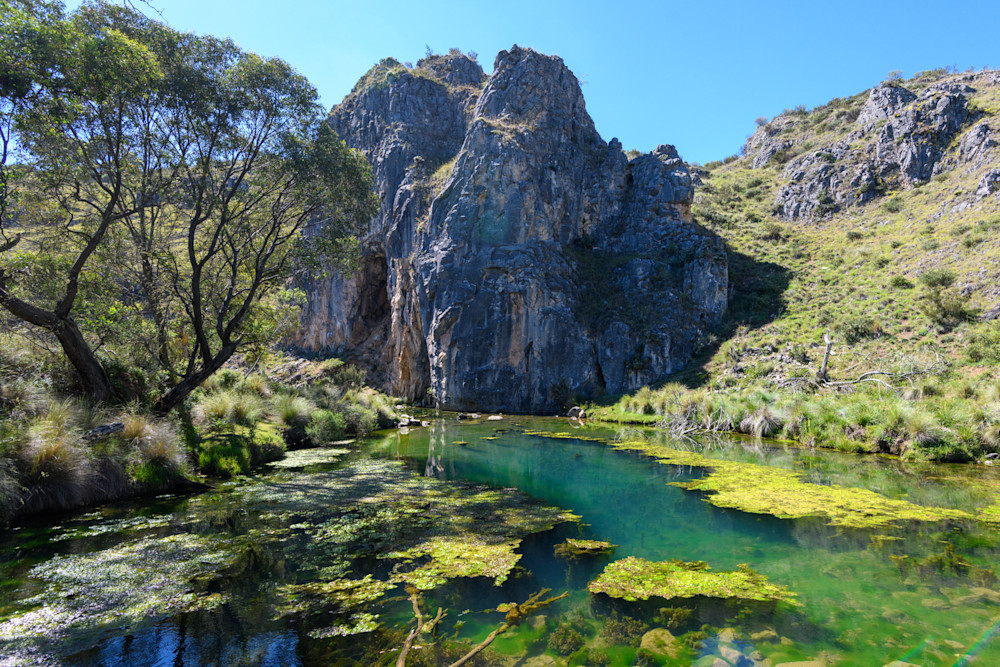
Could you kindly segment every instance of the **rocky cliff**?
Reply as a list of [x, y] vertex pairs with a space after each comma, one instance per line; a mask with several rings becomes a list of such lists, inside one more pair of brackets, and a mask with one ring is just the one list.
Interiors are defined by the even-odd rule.
[[341, 137], [371, 158], [382, 206], [362, 242], [361, 268], [356, 275], [308, 283], [308, 303], [297, 344], [306, 349], [343, 354], [379, 372], [387, 390], [412, 400], [430, 398], [444, 408], [537, 412], [558, 409], [572, 396], [630, 391], [676, 370], [689, 360], [707, 331], [726, 312], [729, 283], [726, 250], [719, 238], [691, 222], [691, 175], [671, 145], [628, 160], [618, 140], [603, 141], [587, 113], [578, 81], [559, 59], [516, 46], [497, 55], [491, 76], [465, 55], [432, 56], [409, 68], [389, 58], [370, 70], [329, 118]]

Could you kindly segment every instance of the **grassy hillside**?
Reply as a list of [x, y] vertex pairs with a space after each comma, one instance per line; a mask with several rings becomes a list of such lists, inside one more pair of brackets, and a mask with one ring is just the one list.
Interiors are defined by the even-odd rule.
[[[887, 121], [862, 137], [856, 121], [870, 93], [837, 100], [812, 110], [793, 109], [762, 125], [746, 148], [757, 147], [762, 136], [780, 149], [763, 165], [757, 151], [692, 169], [701, 181], [695, 201], [694, 219], [723, 237], [730, 247], [732, 288], [729, 322], [718, 332], [720, 343], [696, 365], [659, 388], [645, 388], [611, 406], [596, 407], [599, 417], [620, 421], [653, 421], [666, 417], [676, 431], [731, 430], [795, 439], [806, 443], [860, 451], [880, 451], [945, 459], [971, 459], [1000, 449], [1000, 374], [1000, 323], [995, 319], [1000, 297], [1000, 194], [983, 195], [981, 184], [987, 171], [1000, 167], [1000, 149], [989, 142], [974, 161], [967, 158], [970, 131], [1000, 136], [1000, 79], [991, 72], [970, 76], [941, 70], [896, 83], [916, 94], [948, 85], [968, 85], [968, 119], [940, 150], [933, 177], [912, 182], [890, 171], [879, 175], [874, 199], [862, 203], [862, 191], [837, 202], [823, 190], [811, 215], [790, 218], [778, 205], [779, 195], [796, 177], [795, 159], [812, 154], [850, 174], [878, 153], [876, 134]], [[832, 341], [826, 382], [815, 380], [825, 351], [824, 334]], [[840, 157], [825, 149], [840, 146]]]

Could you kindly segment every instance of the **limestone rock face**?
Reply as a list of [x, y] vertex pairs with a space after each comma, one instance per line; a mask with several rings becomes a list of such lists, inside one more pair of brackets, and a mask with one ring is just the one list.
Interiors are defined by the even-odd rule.
[[366, 75], [348, 98], [331, 112], [331, 122], [348, 144], [365, 152], [372, 161], [382, 206], [363, 241], [360, 273], [307, 284], [308, 308], [296, 343], [306, 349], [344, 354], [385, 373], [376, 377], [392, 393], [416, 401], [429, 396], [443, 408], [522, 412], [560, 409], [572, 396], [631, 390], [680, 368], [694, 353], [704, 332], [726, 313], [729, 280], [725, 247], [719, 239], [691, 222], [693, 190], [687, 168], [670, 145], [628, 161], [618, 141], [604, 142], [587, 113], [578, 80], [559, 59], [517, 47], [499, 53], [488, 79], [473, 61], [459, 54], [427, 58], [412, 69], [386, 60]]
[[974, 90], [966, 85], [950, 85], [931, 88], [894, 114], [882, 129], [876, 141], [875, 154], [880, 171], [888, 173], [898, 170], [910, 185], [930, 179], [935, 172], [935, 168], [950, 140], [954, 137], [969, 118], [967, 94]]
[[[976, 118], [969, 109], [968, 95], [976, 91], [968, 85], [951, 82], [928, 87], [918, 95], [898, 84], [886, 83], [874, 88], [858, 114], [853, 131], [841, 140], [813, 151], [801, 154], [788, 162], [782, 175], [788, 180], [776, 196], [775, 211], [785, 220], [824, 218], [843, 208], [866, 203], [892, 189], [912, 187], [953, 166], [942, 160], [947, 146]], [[961, 135], [959, 159], [976, 167], [988, 160], [987, 154], [995, 144], [990, 127], [983, 122]], [[782, 142], [781, 134], [755, 142], [754, 137], [762, 133], [762, 127], [748, 142], [745, 150], [756, 149], [751, 163], [755, 168], [768, 163], [767, 149]], [[769, 125], [780, 129], [780, 123], [772, 121]]]
[[856, 126], [864, 133], [871, 132], [880, 121], [888, 121], [894, 117], [905, 107], [918, 97], [903, 86], [884, 83], [871, 90], [867, 101], [858, 116]]

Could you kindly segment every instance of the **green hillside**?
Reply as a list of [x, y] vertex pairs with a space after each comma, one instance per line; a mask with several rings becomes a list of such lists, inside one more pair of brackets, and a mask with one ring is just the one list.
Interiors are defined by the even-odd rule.
[[[953, 73], [942, 70], [882, 84], [879, 88], [909, 91], [917, 97], [862, 132], [871, 90], [809, 111], [800, 108], [763, 120], [739, 156], [692, 169], [699, 185], [694, 208], [694, 219], [723, 237], [730, 248], [730, 318], [700, 362], [661, 388], [643, 389], [611, 406], [596, 408], [601, 417], [621, 421], [654, 421], [666, 416], [674, 431], [729, 430], [780, 437], [856, 451], [879, 451], [946, 459], [970, 459], [992, 452], [999, 446], [1000, 409], [997, 365], [1000, 360], [1000, 324], [996, 320], [1000, 298], [1000, 200], [991, 171], [1000, 166], [996, 139], [1000, 121], [1000, 77], [995, 72]], [[927, 178], [892, 163], [892, 151], [903, 155], [911, 144], [919, 153], [937, 156]], [[817, 381], [828, 333], [832, 344], [826, 381]], [[965, 101], [939, 114], [943, 97]]]

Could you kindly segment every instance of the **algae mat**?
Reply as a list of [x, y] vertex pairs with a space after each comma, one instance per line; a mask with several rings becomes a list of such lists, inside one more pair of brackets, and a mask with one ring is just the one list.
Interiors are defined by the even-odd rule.
[[722, 599], [794, 602], [794, 593], [783, 587], [770, 583], [766, 578], [743, 564], [735, 570], [714, 572], [703, 562], [685, 562], [674, 560], [659, 562], [652, 562], [641, 558], [629, 557], [609, 564], [598, 578], [589, 583], [588, 590], [592, 593], [599, 593], [632, 602], [657, 597], [669, 600], [676, 598], [709, 597]]
[[[103, 637], [140, 631], [165, 618], [227, 605], [239, 581], [265, 576], [275, 584], [261, 615], [275, 620], [290, 614], [322, 615], [327, 624], [307, 631], [314, 639], [374, 631], [380, 622], [373, 604], [403, 583], [428, 590], [460, 577], [485, 577], [497, 584], [504, 582], [522, 556], [515, 551], [524, 536], [579, 517], [554, 507], [533, 501], [515, 489], [498, 489], [468, 483], [448, 483], [415, 475], [397, 462], [367, 460], [309, 472], [282, 470], [264, 479], [230, 481], [217, 491], [188, 499], [170, 522], [159, 516], [146, 520], [96, 520], [88, 527], [67, 530], [80, 553], [57, 554], [27, 569], [24, 583], [42, 592], [20, 600], [0, 613], [0, 653], [3, 664], [61, 664], [65, 657], [99, 643]], [[364, 559], [388, 562], [390, 569], [378, 568], [378, 576], [358, 571], [357, 563]], [[107, 526], [118, 532], [118, 544], [107, 547]], [[56, 531], [50, 544], [67, 544]], [[285, 558], [295, 563], [294, 572], [285, 572]]]
[[641, 452], [664, 464], [705, 468], [710, 470], [705, 477], [693, 481], [673, 483], [680, 488], [710, 492], [706, 501], [716, 506], [760, 514], [768, 514], [784, 519], [812, 517], [827, 517], [831, 525], [852, 528], [869, 528], [886, 527], [896, 522], [917, 521], [931, 522], [974, 519], [973, 515], [961, 510], [920, 506], [903, 500], [888, 498], [873, 491], [834, 485], [826, 486], [803, 481], [800, 472], [749, 463], [712, 459], [695, 452], [674, 449], [648, 442], [611, 443], [615, 449]]

